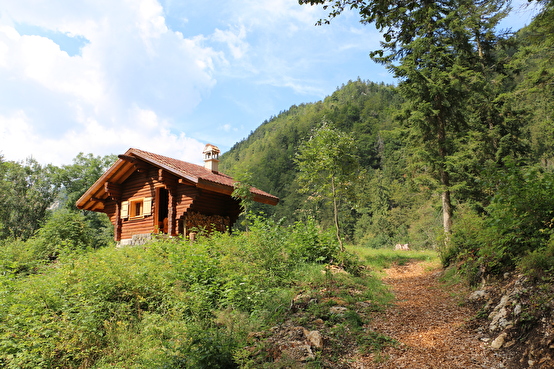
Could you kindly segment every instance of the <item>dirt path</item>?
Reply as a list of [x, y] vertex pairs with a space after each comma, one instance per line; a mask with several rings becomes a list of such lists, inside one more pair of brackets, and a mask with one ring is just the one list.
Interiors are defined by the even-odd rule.
[[413, 369], [426, 368], [447, 369], [462, 368], [466, 369], [481, 368], [493, 369], [504, 368], [501, 358], [480, 339], [476, 332], [467, 328], [466, 323], [476, 312], [469, 307], [460, 305], [457, 301], [438, 281], [439, 273], [437, 269], [430, 270], [428, 263], [414, 262], [407, 265], [391, 267], [383, 281], [390, 286], [396, 298], [394, 305], [375, 318], [370, 325], [370, 329], [393, 338], [401, 343], [395, 348], [390, 347], [383, 350], [380, 357], [374, 355], [366, 356], [358, 361], [359, 368], [385, 368], [389, 369], [406, 368]]

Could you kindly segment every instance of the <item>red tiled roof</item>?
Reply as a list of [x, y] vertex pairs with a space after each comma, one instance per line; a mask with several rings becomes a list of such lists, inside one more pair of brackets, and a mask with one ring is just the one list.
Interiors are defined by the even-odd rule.
[[[234, 187], [235, 180], [231, 177], [221, 172], [214, 172], [202, 166], [179, 160], [134, 148], [130, 148], [125, 155], [131, 155], [141, 159], [154, 165], [165, 169], [169, 171], [173, 174], [179, 177], [190, 180], [197, 183], [199, 178], [200, 179], [223, 185], [225, 186]], [[278, 200], [278, 198], [266, 192], [253, 187], [250, 188], [252, 193]]]
[[[102, 200], [106, 199], [107, 195], [104, 185], [108, 182], [119, 184], [123, 182], [135, 169], [124, 157], [134, 157], [153, 166], [164, 170], [178, 177], [195, 184], [203, 188], [207, 188], [206, 185], [212, 190], [230, 195], [234, 188], [235, 181], [229, 176], [220, 172], [214, 172], [202, 166], [167, 157], [137, 149], [131, 148], [114, 163], [81, 197], [76, 203], [77, 208], [95, 211], [101, 211], [103, 204]], [[254, 196], [254, 200], [260, 202], [275, 205], [278, 203], [279, 199], [275, 196], [251, 186], [250, 191]]]

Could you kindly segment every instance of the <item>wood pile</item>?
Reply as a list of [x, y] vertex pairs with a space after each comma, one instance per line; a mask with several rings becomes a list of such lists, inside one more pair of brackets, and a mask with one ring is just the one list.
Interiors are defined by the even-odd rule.
[[195, 232], [205, 232], [210, 233], [214, 231], [223, 232], [227, 231], [230, 226], [230, 219], [228, 216], [212, 215], [207, 215], [196, 212], [187, 212], [185, 221], [186, 233]]

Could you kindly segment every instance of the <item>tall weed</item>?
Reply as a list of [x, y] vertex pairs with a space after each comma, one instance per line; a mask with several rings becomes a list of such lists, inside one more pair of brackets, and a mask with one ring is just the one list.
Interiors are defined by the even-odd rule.
[[[0, 276], [0, 366], [8, 368], [96, 368], [231, 367], [245, 345], [247, 333], [272, 325], [287, 312], [292, 298], [312, 263], [340, 259], [336, 242], [310, 222], [286, 228], [277, 221], [253, 218], [249, 231], [232, 234], [213, 234], [208, 237], [201, 237], [193, 243], [181, 240], [158, 240], [149, 244], [135, 247], [90, 249], [83, 253], [59, 253], [55, 262], [36, 265], [32, 263], [32, 253], [16, 242], [1, 251], [11, 255], [10, 262], [4, 262]], [[323, 277], [319, 265], [313, 272]]]

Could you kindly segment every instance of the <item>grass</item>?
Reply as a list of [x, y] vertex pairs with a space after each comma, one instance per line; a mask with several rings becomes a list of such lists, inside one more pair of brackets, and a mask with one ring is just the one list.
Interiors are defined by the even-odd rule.
[[440, 261], [438, 253], [433, 250], [418, 250], [402, 251], [390, 249], [376, 249], [357, 246], [347, 246], [348, 250], [358, 255], [365, 264], [373, 270], [378, 272], [395, 264], [400, 265], [404, 265], [413, 260], [424, 261], [429, 263], [431, 268], [439, 265]]

